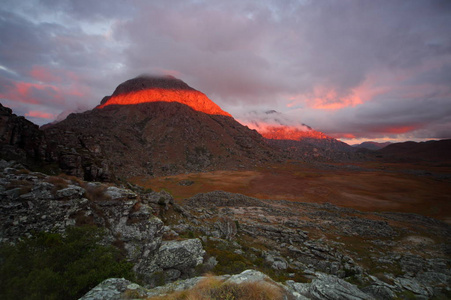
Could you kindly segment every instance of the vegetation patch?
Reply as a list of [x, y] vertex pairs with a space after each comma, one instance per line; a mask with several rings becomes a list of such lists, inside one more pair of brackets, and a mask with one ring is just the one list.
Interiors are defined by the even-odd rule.
[[213, 272], [220, 275], [227, 274], [237, 274], [241, 272], [254, 266], [253, 262], [241, 255], [235, 253], [233, 248], [227, 243], [214, 240], [208, 239], [204, 246], [205, 250], [210, 257], [213, 256], [217, 259], [218, 263], [214, 268]]
[[225, 241], [208, 239], [208, 241], [204, 244], [204, 248], [207, 252], [207, 256], [211, 257], [213, 256], [217, 259], [218, 263], [212, 270], [214, 273], [222, 275], [227, 274], [237, 274], [249, 269], [255, 269], [267, 275], [275, 281], [278, 282], [283, 282], [287, 280], [293, 280], [299, 282], [310, 282], [310, 279], [304, 277], [302, 272], [289, 268], [285, 270], [276, 270], [267, 262], [262, 258], [260, 253], [254, 251], [251, 249], [259, 246], [253, 244], [252, 247], [244, 245], [242, 247], [242, 254], [235, 253], [236, 248], [231, 244]]
[[85, 190], [86, 188], [86, 197], [92, 201], [107, 201], [112, 199], [105, 193], [107, 188], [108, 187], [104, 185], [100, 185], [88, 184], [90, 185], [86, 185]]
[[14, 245], [4, 244], [0, 246], [0, 299], [77, 299], [104, 280], [113, 277], [123, 277], [131, 280], [135, 279], [132, 269], [132, 264], [125, 261], [119, 250], [111, 246], [104, 246], [100, 244], [104, 233], [100, 229], [93, 227], [69, 227], [64, 235], [53, 233], [38, 233], [34, 237], [25, 239]]

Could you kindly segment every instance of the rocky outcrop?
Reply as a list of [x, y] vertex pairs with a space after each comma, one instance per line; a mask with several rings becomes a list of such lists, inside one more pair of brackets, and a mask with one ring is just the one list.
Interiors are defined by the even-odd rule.
[[188, 278], [194, 275], [195, 268], [203, 263], [205, 252], [199, 239], [187, 239], [189, 240], [177, 241], [164, 241], [160, 244], [158, 249], [150, 257], [150, 261], [140, 265], [136, 270], [147, 283], [152, 286], [159, 285], [165, 282], [171, 282], [180, 278]]
[[70, 226], [92, 225], [104, 228], [106, 232], [105, 242], [118, 246], [124, 253], [129, 261], [134, 262], [134, 270], [140, 274], [152, 284], [156, 273], [165, 272], [164, 282], [186, 277], [191, 275], [195, 267], [203, 262], [204, 251], [201, 242], [197, 239], [163, 242], [163, 222], [155, 216], [162, 205], [169, 205], [173, 198], [166, 200], [169, 195], [165, 193], [157, 193], [139, 194], [128, 189], [104, 185], [100, 183], [85, 182], [72, 178], [53, 177], [23, 169], [17, 169], [17, 165], [0, 160], [0, 184], [0, 242], [13, 242], [25, 236], [31, 236], [35, 233], [42, 231], [63, 233]]
[[[281, 296], [285, 299], [308, 300], [308, 299], [319, 300], [327, 299], [340, 300], [370, 300], [375, 299], [370, 295], [363, 292], [354, 285], [335, 277], [318, 273], [316, 278], [310, 283], [297, 283], [292, 281], [288, 281], [284, 284], [275, 281], [266, 275], [256, 270], [246, 270], [239, 274], [233, 275], [216, 276], [214, 278], [223, 282], [223, 284], [234, 284], [239, 285], [247, 283], [256, 283], [263, 284], [281, 291]], [[90, 291], [79, 300], [116, 299], [129, 299], [130, 295], [136, 298], [140, 298], [169, 295], [174, 292], [186, 291], [191, 289], [204, 279], [204, 277], [198, 277], [180, 281], [152, 289], [146, 289], [130, 282], [124, 279], [110, 279], [106, 280]]]
[[88, 292], [87, 294], [80, 298], [80, 300], [110, 300], [129, 299], [126, 295], [134, 293], [135, 295], [141, 291], [144, 292], [143, 288], [123, 278], [111, 278], [106, 280], [105, 280]]
[[[303, 280], [308, 279], [313, 281], [310, 285], [301, 285], [306, 291], [302, 295], [319, 299], [347, 299], [352, 296], [345, 293], [352, 292], [354, 299], [363, 298], [362, 292], [366, 293], [365, 299], [391, 299], [396, 295], [413, 293], [414, 296], [428, 298], [445, 294], [450, 292], [451, 276], [449, 252], [446, 246], [450, 244], [451, 226], [434, 219], [414, 214], [392, 213], [370, 213], [348, 208], [342, 208], [328, 203], [322, 204], [257, 199], [241, 195], [218, 191], [197, 195], [185, 200], [183, 208], [188, 221], [182, 220], [171, 227], [180, 235], [188, 231], [208, 235], [203, 240], [208, 244], [211, 239], [217, 247], [227, 249], [236, 254], [241, 255], [243, 259], [269, 267], [279, 275], [296, 277], [302, 274]], [[225, 235], [221, 228], [219, 217], [229, 219], [237, 226], [237, 235]], [[355, 285], [351, 288], [347, 280], [357, 282], [366, 288], [358, 292]], [[335, 285], [335, 294], [327, 295], [327, 289], [320, 289], [324, 286]], [[442, 240], [444, 244], [436, 244], [432, 239]], [[383, 281], [372, 275], [377, 274], [385, 280]]]

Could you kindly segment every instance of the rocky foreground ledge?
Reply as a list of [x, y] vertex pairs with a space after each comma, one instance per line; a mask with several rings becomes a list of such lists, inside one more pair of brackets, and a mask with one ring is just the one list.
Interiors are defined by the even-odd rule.
[[[292, 281], [288, 281], [284, 284], [276, 282], [263, 273], [253, 270], [246, 270], [239, 274], [235, 275], [216, 276], [213, 278], [223, 282], [223, 284], [230, 284], [263, 283], [269, 287], [279, 291], [280, 299], [291, 299], [295, 300], [314, 299], [375, 299], [370, 295], [366, 294], [353, 285], [334, 276], [330, 276], [322, 273], [317, 273], [317, 278], [310, 283], [299, 283]], [[169, 295], [173, 293], [190, 290], [207, 277], [196, 277], [190, 279], [178, 281], [170, 284], [152, 289], [147, 289], [143, 287], [124, 279], [114, 278], [108, 279], [98, 285], [79, 300], [107, 300], [130, 299], [130, 295], [138, 299]]]
[[287, 201], [263, 200], [219, 191], [197, 195], [177, 205], [168, 193], [148, 191], [126, 184], [119, 186], [83, 181], [71, 176], [50, 176], [37, 172], [32, 172], [13, 162], [0, 161], [0, 242], [12, 243], [40, 231], [64, 233], [71, 226], [92, 225], [106, 229], [105, 243], [118, 247], [133, 265], [141, 285], [121, 279], [107, 279], [87, 293], [82, 299], [115, 299], [146, 298], [165, 294], [173, 291], [188, 290], [204, 279], [201, 275], [210, 272], [221, 275], [216, 279], [226, 282], [244, 283], [250, 281], [258, 281], [279, 288], [286, 299], [446, 299], [451, 297], [451, 230], [449, 225], [434, 219], [414, 214], [384, 213], [369, 213], [327, 204], [297, 203]]

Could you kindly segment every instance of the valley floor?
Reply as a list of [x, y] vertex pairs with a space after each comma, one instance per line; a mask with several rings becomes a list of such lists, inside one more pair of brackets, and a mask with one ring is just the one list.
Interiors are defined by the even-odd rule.
[[180, 204], [186, 199], [199, 193], [220, 190], [241, 194], [262, 199], [286, 200], [298, 202], [319, 203], [330, 203], [335, 205], [357, 209], [364, 211], [417, 213], [451, 223], [451, 165], [427, 165], [400, 163], [391, 163], [371, 162], [347, 164], [306, 163], [292, 162], [287, 164], [279, 164], [251, 170], [234, 170], [184, 174], [152, 178], [135, 177], [130, 180], [134, 183], [158, 191], [163, 189], [169, 191]]

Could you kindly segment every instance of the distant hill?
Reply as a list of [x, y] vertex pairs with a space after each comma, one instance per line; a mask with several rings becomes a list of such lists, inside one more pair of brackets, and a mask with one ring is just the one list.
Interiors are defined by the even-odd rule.
[[360, 144], [352, 145], [352, 147], [357, 148], [366, 149], [375, 151], [383, 148], [391, 144], [391, 142], [380, 143], [371, 141], [367, 141]]
[[444, 140], [435, 140], [424, 142], [415, 142], [411, 141], [400, 143], [394, 143], [387, 146], [377, 151], [377, 153], [385, 158], [392, 159], [407, 161], [430, 161], [451, 162], [451, 139]]

